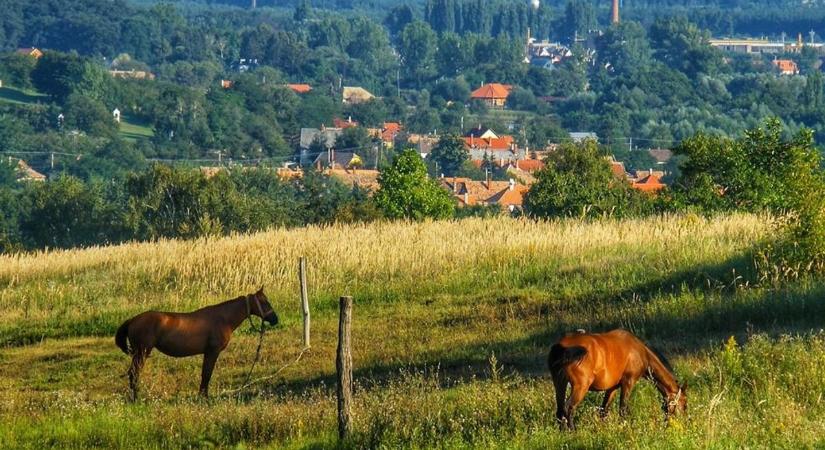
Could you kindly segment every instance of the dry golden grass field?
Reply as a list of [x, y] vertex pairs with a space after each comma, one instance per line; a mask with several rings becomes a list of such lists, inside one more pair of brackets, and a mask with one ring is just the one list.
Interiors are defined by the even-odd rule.
[[[500, 218], [418, 223], [386, 223], [277, 230], [251, 235], [0, 256], [0, 446], [7, 448], [178, 448], [182, 447], [357, 448], [574, 448], [825, 447], [825, 332], [825, 283], [816, 277], [781, 283], [761, 282], [753, 266], [753, 249], [772, 236], [773, 228], [765, 217], [734, 215], [707, 219], [694, 216], [671, 216], [638, 220], [583, 222], [575, 220], [544, 222]], [[546, 354], [554, 339], [571, 329], [605, 330], [622, 326], [668, 353], [680, 377], [690, 383], [689, 415], [664, 425], [655, 388], [643, 381], [631, 400], [631, 417], [599, 420], [594, 410], [601, 397], [591, 393], [579, 411], [580, 429], [562, 434], [554, 422], [554, 392], [546, 370]], [[254, 354], [257, 337], [244, 323], [218, 361], [208, 402], [196, 398], [201, 358], [174, 359], [155, 352], [143, 373], [143, 401], [127, 403], [127, 357], [113, 344], [114, 331], [122, 321], [146, 309], [187, 311], [254, 291], [262, 284], [283, 323], [266, 334], [262, 358], [252, 378], [274, 376], [256, 384], [238, 396], [226, 392], [239, 386]], [[334, 376], [337, 323], [337, 297], [354, 296], [353, 345], [355, 373], [354, 436], [345, 443], [336, 441]], [[312, 320], [312, 350], [290, 366], [302, 349], [297, 257], [306, 256]]]

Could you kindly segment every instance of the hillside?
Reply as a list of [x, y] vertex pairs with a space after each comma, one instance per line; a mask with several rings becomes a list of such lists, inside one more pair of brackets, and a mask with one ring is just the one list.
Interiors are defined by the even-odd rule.
[[[327, 448], [335, 445], [334, 357], [338, 295], [354, 295], [354, 355], [356, 390], [354, 447], [576, 447], [823, 446], [825, 420], [820, 369], [825, 363], [825, 337], [820, 330], [825, 286], [819, 279], [778, 286], [754, 286], [752, 248], [771, 234], [766, 218], [737, 214], [708, 220], [695, 216], [587, 223], [573, 220], [546, 222], [500, 219], [312, 227], [217, 239], [161, 242], [0, 257], [0, 435], [8, 448], [48, 445], [112, 447], [250, 446]], [[262, 283], [283, 324], [268, 333], [255, 377], [269, 376], [299, 356], [301, 336], [296, 267], [300, 255], [308, 257], [310, 298], [313, 316], [313, 349], [274, 378], [255, 385], [239, 400], [223, 391], [238, 387], [253, 356], [257, 337], [243, 324], [216, 366], [210, 403], [196, 400], [200, 358], [175, 359], [153, 353], [143, 377], [144, 401], [126, 404], [128, 360], [111, 340], [120, 322], [145, 309], [188, 310], [254, 291]], [[590, 394], [579, 411], [580, 430], [561, 434], [554, 425], [554, 393], [546, 373], [546, 353], [553, 339], [570, 329], [604, 330], [620, 326], [630, 329], [669, 354], [679, 376], [690, 383], [690, 417], [663, 427], [658, 396], [650, 383], [641, 382], [632, 399], [630, 420], [598, 420], [594, 408], [602, 397]]]

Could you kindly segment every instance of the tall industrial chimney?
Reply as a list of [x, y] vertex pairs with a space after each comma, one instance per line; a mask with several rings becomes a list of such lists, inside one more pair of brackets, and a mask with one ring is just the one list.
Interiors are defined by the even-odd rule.
[[612, 20], [611, 20], [613, 24], [618, 24], [619, 22], [619, 0], [612, 0]]
[[256, 9], [257, 3], [257, 1], [255, 0], [251, 0], [251, 9]]

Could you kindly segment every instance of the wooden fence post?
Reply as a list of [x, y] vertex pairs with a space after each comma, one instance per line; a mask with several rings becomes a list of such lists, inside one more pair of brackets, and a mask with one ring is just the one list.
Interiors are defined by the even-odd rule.
[[339, 439], [344, 439], [348, 437], [351, 431], [352, 369], [351, 340], [351, 325], [352, 297], [348, 296], [340, 296], [339, 331], [336, 364], [338, 380], [337, 387], [338, 413], [338, 423]]
[[306, 273], [306, 262], [305, 257], [301, 256], [299, 260], [299, 273], [301, 293], [302, 310], [303, 320], [303, 337], [304, 349], [310, 348], [310, 314], [307, 290]]

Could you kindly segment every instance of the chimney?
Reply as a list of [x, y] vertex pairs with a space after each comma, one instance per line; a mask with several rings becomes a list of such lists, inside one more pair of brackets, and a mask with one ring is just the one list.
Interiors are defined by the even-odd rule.
[[464, 195], [464, 203], [467, 204], [469, 203], [469, 196], [468, 192], [465, 192]]
[[803, 45], [802, 34], [798, 32], [797, 45], [801, 47]]
[[515, 184], [515, 180], [512, 178], [510, 178], [509, 181], [509, 190], [512, 191], [514, 190]]
[[457, 193], [457, 185], [456, 178], [454, 175], [453, 179], [452, 188], [454, 194]]
[[612, 17], [611, 21], [614, 25], [619, 23], [619, 0], [613, 0], [612, 3]]
[[489, 189], [491, 188], [491, 173], [489, 169], [490, 168], [486, 169], [485, 168], [486, 182], [486, 188]]

